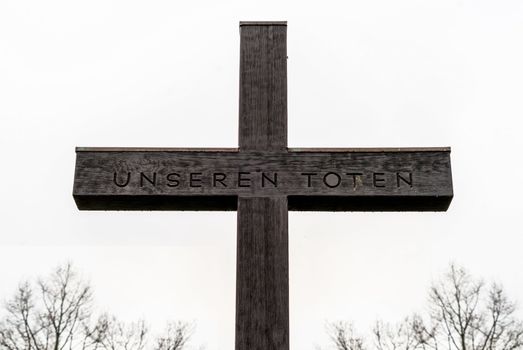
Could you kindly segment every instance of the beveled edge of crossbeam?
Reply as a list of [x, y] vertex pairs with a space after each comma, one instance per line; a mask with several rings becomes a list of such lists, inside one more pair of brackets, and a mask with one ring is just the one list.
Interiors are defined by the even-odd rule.
[[240, 21], [239, 25], [242, 26], [287, 26], [287, 21]]
[[[413, 152], [451, 152], [451, 147], [423, 147], [411, 148], [407, 147], [405, 148], [287, 148], [288, 153], [390, 153]], [[239, 152], [240, 148], [176, 148], [154, 147], [76, 147], [75, 150], [77, 153], [82, 152], [217, 152]]]
[[74, 151], [78, 153], [81, 152], [237, 152], [240, 150], [237, 148], [176, 148], [154, 147], [76, 147]]
[[288, 152], [301, 153], [319, 153], [323, 152], [328, 153], [390, 153], [413, 152], [451, 152], [451, 147], [387, 147], [385, 148], [288, 148]]

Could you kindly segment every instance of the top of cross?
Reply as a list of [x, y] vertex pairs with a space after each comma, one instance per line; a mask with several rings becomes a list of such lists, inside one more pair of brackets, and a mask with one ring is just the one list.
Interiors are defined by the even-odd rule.
[[240, 21], [240, 27], [243, 26], [287, 26], [287, 21]]
[[447, 210], [453, 195], [450, 162], [450, 148], [287, 148], [287, 68], [286, 21], [240, 21], [240, 37], [239, 148], [157, 148], [77, 147], [77, 164], [75, 176], [74, 197], [80, 209], [236, 210], [236, 199], [243, 196], [288, 197], [289, 210]]

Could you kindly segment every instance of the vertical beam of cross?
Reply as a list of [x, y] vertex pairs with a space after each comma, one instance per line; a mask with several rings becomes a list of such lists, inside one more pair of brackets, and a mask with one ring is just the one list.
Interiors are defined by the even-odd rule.
[[[288, 232], [288, 209], [286, 196], [254, 196], [240, 195], [238, 199], [237, 228], [236, 346], [236, 350], [289, 350]], [[286, 22], [240, 22], [240, 71], [239, 152], [287, 152], [287, 81]]]

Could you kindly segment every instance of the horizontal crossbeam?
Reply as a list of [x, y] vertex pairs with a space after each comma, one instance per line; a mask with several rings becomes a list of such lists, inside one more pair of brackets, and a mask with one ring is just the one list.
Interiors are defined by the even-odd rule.
[[405, 211], [446, 210], [452, 198], [452, 187], [450, 163], [450, 152], [449, 148], [343, 149], [291, 149], [286, 152], [241, 152], [235, 149], [167, 149], [78, 148], [73, 194], [79, 209], [88, 210], [237, 210], [237, 196], [269, 197], [274, 196], [288, 196], [289, 210], [326, 211]]

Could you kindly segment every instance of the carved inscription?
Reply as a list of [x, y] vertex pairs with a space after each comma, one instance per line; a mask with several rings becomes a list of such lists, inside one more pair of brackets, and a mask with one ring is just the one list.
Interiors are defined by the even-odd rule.
[[[279, 187], [278, 178], [278, 172], [260, 172], [240, 171], [235, 173], [213, 172], [172, 172], [166, 171], [160, 172], [121, 172], [115, 171], [112, 178], [114, 187], [124, 188], [128, 186], [147, 187], [160, 187], [165, 186], [169, 188], [187, 187], [194, 188], [204, 187], [223, 188], [249, 188], [253, 187], [262, 188], [270, 187], [275, 188]], [[303, 172], [291, 174], [297, 180], [292, 182], [301, 183], [303, 188], [322, 187], [330, 188], [347, 187], [355, 190], [360, 187], [369, 186], [376, 188], [394, 187], [399, 188], [403, 187], [412, 188], [414, 184], [414, 177], [412, 172], [372, 172], [368, 173], [360, 172], [339, 172], [329, 171], [327, 172]]]

